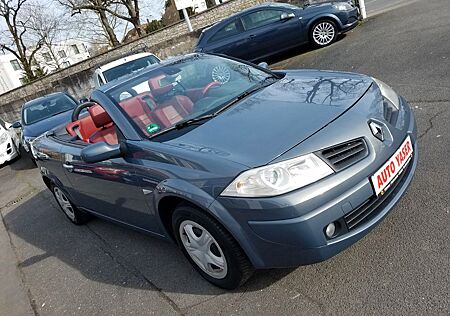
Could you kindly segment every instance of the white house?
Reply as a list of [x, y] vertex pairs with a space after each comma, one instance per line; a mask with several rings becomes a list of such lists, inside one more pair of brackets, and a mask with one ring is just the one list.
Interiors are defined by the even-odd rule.
[[36, 61], [42, 69], [48, 73], [54, 72], [59, 69], [65, 68], [89, 58], [90, 57], [86, 43], [82, 41], [75, 39], [70, 39], [62, 42], [55, 43], [49, 48], [44, 46], [36, 53], [35, 58]]
[[20, 64], [16, 57], [12, 54], [8, 54], [2, 55], [0, 53], [0, 95], [8, 91], [18, 87], [22, 85], [24, 75]]

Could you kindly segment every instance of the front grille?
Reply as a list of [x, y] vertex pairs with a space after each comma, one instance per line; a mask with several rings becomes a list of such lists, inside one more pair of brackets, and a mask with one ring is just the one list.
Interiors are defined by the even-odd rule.
[[371, 220], [374, 217], [384, 208], [380, 206], [386, 201], [395, 190], [404, 180], [405, 175], [411, 171], [412, 165], [413, 156], [412, 155], [409, 164], [398, 176], [395, 180], [383, 195], [377, 196], [373, 196], [369, 199], [364, 202], [354, 210], [344, 216], [344, 220], [349, 231], [356, 228]]
[[362, 137], [358, 139], [354, 140], [344, 143], [322, 150], [319, 154], [336, 172], [350, 166], [351, 165], [358, 162], [368, 156], [368, 148], [366, 143]]

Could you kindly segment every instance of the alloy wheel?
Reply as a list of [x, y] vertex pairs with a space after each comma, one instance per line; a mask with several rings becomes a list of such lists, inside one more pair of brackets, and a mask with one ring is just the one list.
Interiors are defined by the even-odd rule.
[[216, 279], [220, 279], [225, 278], [228, 272], [228, 268], [227, 261], [221, 248], [212, 235], [201, 225], [191, 220], [184, 220], [179, 227], [179, 235], [183, 245], [189, 255], [198, 266], [203, 271], [210, 276]]
[[333, 24], [327, 21], [324, 21], [319, 23], [314, 27], [312, 36], [315, 43], [321, 46], [325, 46], [329, 44], [334, 40], [335, 34], [336, 33], [335, 28]]
[[75, 212], [72, 205], [65, 194], [62, 191], [62, 190], [57, 187], [54, 187], [54, 193], [57, 201], [66, 215], [73, 221], [75, 220]]
[[222, 84], [228, 83], [231, 77], [231, 73], [229, 69], [225, 66], [221, 65], [217, 65], [219, 66], [214, 67], [211, 74], [213, 82], [214, 81], [219, 82]]

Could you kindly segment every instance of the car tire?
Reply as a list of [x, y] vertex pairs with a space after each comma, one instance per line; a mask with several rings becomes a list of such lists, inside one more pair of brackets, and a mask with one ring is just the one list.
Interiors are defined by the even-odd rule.
[[311, 27], [309, 36], [312, 44], [317, 47], [325, 47], [330, 45], [335, 42], [338, 34], [338, 30], [334, 21], [328, 20], [320, 20]]
[[89, 214], [78, 209], [69, 199], [66, 194], [60, 187], [56, 185], [52, 185], [51, 190], [60, 208], [64, 214], [73, 224], [77, 225], [81, 225], [87, 222], [90, 218]]
[[254, 268], [241, 248], [232, 236], [215, 220], [198, 209], [191, 206], [182, 204], [175, 209], [172, 218], [172, 224], [173, 230], [177, 243], [184, 254], [193, 266], [201, 275], [205, 279], [218, 287], [230, 290], [238, 287], [246, 282], [254, 272]]

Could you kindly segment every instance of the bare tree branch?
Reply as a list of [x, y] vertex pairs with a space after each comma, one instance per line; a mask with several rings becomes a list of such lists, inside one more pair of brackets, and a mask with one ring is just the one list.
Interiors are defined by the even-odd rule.
[[[35, 53], [41, 48], [42, 39], [38, 37], [39, 38], [28, 37], [28, 28], [30, 20], [29, 15], [25, 13], [28, 0], [0, 0], [0, 19], [3, 20], [6, 25], [8, 31], [2, 39], [0, 43], [0, 47], [3, 51], [7, 51], [13, 54], [18, 60], [22, 66], [26, 79], [30, 81], [36, 79], [32, 66]], [[31, 54], [28, 51], [29, 47], [33, 47]]]

